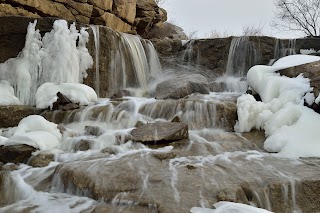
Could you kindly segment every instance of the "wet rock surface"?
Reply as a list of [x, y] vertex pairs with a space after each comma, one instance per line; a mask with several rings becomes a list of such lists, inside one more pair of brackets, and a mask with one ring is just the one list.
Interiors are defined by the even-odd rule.
[[36, 151], [37, 149], [31, 146], [23, 144], [18, 144], [20, 145], [12, 145], [4, 146], [0, 146], [0, 161], [4, 163], [26, 163], [27, 161], [31, 156], [32, 152]]
[[207, 79], [203, 76], [199, 74], [195, 74], [191, 75], [182, 75], [162, 82], [158, 84], [157, 83], [156, 92], [156, 98], [159, 99], [167, 99], [169, 98], [173, 99], [177, 99], [185, 97], [193, 93], [208, 94], [209, 94], [209, 84]]
[[148, 144], [153, 143], [168, 143], [174, 141], [182, 140], [184, 139], [188, 139], [188, 127], [187, 125], [183, 123], [171, 122], [157, 122], [155, 123], [150, 123], [142, 125], [133, 130], [132, 130], [131, 134], [132, 136], [132, 140], [135, 141], [144, 143]]
[[31, 157], [30, 158], [28, 161], [28, 165], [32, 166], [33, 167], [44, 167], [48, 166], [50, 162], [54, 161], [54, 155], [52, 154], [48, 154], [40, 153], [36, 155]]

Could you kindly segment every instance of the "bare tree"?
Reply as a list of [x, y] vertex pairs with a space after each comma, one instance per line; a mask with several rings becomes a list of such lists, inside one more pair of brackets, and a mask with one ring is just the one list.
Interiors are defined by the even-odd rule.
[[320, 32], [320, 0], [275, 0], [276, 10], [276, 20], [271, 24], [279, 29], [284, 29], [294, 31], [299, 31], [304, 33], [308, 36], [319, 36]]
[[261, 36], [263, 35], [263, 31], [264, 25], [261, 24], [261, 23], [258, 25], [253, 25], [243, 26], [242, 29], [242, 35], [245, 36]]

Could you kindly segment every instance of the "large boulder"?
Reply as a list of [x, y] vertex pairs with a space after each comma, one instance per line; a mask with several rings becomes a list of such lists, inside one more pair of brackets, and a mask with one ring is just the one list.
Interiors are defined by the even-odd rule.
[[192, 74], [190, 75], [183, 75], [164, 81], [160, 83], [156, 86], [156, 98], [159, 99], [169, 99], [167, 98], [177, 99], [182, 98], [193, 93], [195, 93], [208, 94], [210, 90], [209, 89], [209, 84], [207, 78], [199, 74]]
[[30, 115], [40, 114], [41, 110], [34, 107], [28, 106], [0, 106], [0, 128], [4, 128], [13, 127], [17, 126], [22, 119]]
[[17, 144], [19, 145], [0, 146], [0, 162], [7, 163], [26, 163], [27, 161], [31, 156], [32, 152], [35, 152], [36, 150], [37, 149], [33, 147], [28, 145], [22, 144]]
[[114, 0], [114, 13], [118, 15], [117, 16], [127, 21], [128, 23], [133, 24], [136, 16], [136, 6], [137, 0]]
[[186, 124], [178, 122], [158, 122], [154, 123], [150, 123], [142, 125], [131, 131], [132, 139], [134, 141], [145, 143], [166, 143], [179, 140], [188, 139], [189, 138], [188, 133], [188, 127]]
[[316, 61], [316, 62], [305, 64], [293, 67], [288, 68], [283, 70], [280, 70], [279, 73], [288, 77], [296, 77], [302, 73], [304, 77], [309, 78], [311, 87], [313, 87], [313, 91], [316, 97], [319, 95], [320, 85], [320, 61]]

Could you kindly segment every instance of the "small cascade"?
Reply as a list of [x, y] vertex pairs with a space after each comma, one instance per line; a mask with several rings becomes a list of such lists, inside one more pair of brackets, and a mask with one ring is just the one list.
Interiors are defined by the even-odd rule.
[[94, 38], [95, 48], [95, 88], [94, 88], [96, 92], [98, 97], [100, 97], [100, 76], [99, 63], [100, 45], [100, 35], [99, 26], [95, 25], [90, 25], [90, 27], [92, 30]]
[[188, 47], [183, 51], [182, 57], [183, 58], [181, 58], [183, 62], [184, 62], [189, 66], [190, 66], [193, 60], [193, 56], [194, 52], [193, 47], [194, 49], [194, 44], [195, 40], [191, 40], [186, 44], [184, 44]]
[[296, 39], [288, 39], [287, 41], [279, 39], [276, 39], [276, 41], [274, 51], [274, 59], [278, 59], [289, 55], [295, 55], [296, 53]]
[[245, 77], [248, 69], [259, 62], [261, 55], [261, 53], [256, 49], [254, 44], [250, 41], [248, 36], [243, 36], [239, 37], [234, 37], [231, 42], [228, 56], [228, 60], [226, 70], [226, 75], [228, 76], [241, 77]]
[[109, 95], [114, 94], [124, 89], [130, 90], [134, 93], [138, 91], [138, 96], [142, 96], [146, 93], [150, 93], [150, 84], [154, 80], [162, 76], [162, 70], [157, 53], [153, 45], [150, 41], [144, 40], [136, 36], [128, 34], [122, 33], [113, 36], [112, 41], [114, 48], [110, 50], [111, 52], [111, 58], [114, 59], [110, 62], [109, 69], [110, 76], [109, 81]]

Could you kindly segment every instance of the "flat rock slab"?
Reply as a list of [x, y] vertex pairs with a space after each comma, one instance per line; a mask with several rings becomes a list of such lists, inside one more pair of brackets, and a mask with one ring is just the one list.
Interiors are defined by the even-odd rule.
[[23, 106], [18, 105], [14, 106], [0, 106], [0, 128], [4, 128], [13, 127], [17, 126], [22, 119], [30, 115], [40, 114], [41, 110], [31, 106]]
[[138, 128], [134, 129], [131, 133], [133, 141], [136, 141], [144, 143], [160, 142], [162, 143], [176, 141], [186, 139], [188, 139], [188, 127], [187, 125], [183, 123], [173, 122], [164, 122], [162, 123], [159, 122], [155, 123], [151, 123], [139, 126]]

